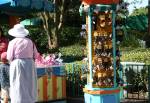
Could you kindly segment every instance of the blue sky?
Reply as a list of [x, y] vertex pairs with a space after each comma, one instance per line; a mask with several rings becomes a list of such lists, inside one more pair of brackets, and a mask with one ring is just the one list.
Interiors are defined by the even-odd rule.
[[[129, 13], [133, 13], [132, 12], [134, 9], [135, 6], [137, 8], [144, 7], [148, 6], [148, 0], [124, 0], [126, 1], [130, 3], [131, 3], [128, 8], [129, 9]], [[135, 1], [141, 1], [139, 2], [134, 4], [133, 2]]]

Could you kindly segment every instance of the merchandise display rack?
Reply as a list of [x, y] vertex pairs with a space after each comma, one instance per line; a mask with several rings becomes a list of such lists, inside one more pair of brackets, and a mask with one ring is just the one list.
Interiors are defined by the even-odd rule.
[[80, 8], [80, 13], [86, 12], [86, 23], [87, 39], [88, 63], [88, 67], [89, 73], [87, 77], [87, 84], [83, 90], [84, 92], [85, 103], [111, 103], [120, 103], [120, 88], [118, 87], [117, 78], [118, 78], [117, 69], [119, 69], [120, 60], [119, 49], [117, 46], [116, 39], [116, 32], [115, 23], [117, 2], [118, 3], [120, 2], [117, 0], [83, 0], [82, 4]]

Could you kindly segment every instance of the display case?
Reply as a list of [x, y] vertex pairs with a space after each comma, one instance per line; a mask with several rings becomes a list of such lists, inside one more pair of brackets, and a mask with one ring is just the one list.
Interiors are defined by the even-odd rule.
[[85, 5], [81, 7], [84, 12], [86, 12], [86, 21], [87, 41], [87, 48], [88, 54], [87, 52], [88, 62], [88, 67], [89, 73], [87, 77], [87, 84], [83, 90], [84, 92], [85, 102], [88, 103], [119, 103], [120, 101], [120, 89], [118, 85], [118, 75], [117, 70], [119, 69], [120, 59], [119, 47], [117, 46], [116, 39], [116, 27], [115, 23], [116, 13], [116, 8], [118, 1], [114, 3], [115, 0], [105, 0], [106, 4], [110, 4], [108, 5], [104, 5], [104, 1], [98, 0], [82, 0], [86, 2], [90, 2], [88, 4], [93, 4], [91, 5]]
[[52, 65], [54, 66], [41, 67], [37, 67], [37, 71], [38, 79], [37, 84], [38, 82], [38, 102], [49, 102], [47, 101], [54, 103], [52, 102], [56, 103], [54, 102], [66, 103], [66, 77], [65, 79], [66, 75], [65, 66], [63, 65]]

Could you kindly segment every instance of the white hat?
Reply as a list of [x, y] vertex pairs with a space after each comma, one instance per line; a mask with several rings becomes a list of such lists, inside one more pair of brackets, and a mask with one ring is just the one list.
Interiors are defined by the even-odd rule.
[[28, 35], [29, 33], [30, 32], [26, 29], [25, 28], [22, 24], [17, 24], [15, 25], [14, 26], [14, 27], [8, 31], [9, 35], [16, 37], [24, 37]]

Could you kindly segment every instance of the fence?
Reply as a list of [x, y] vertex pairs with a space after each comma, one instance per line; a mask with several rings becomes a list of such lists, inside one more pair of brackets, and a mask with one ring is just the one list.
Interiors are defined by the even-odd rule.
[[124, 98], [130, 99], [143, 100], [148, 100], [149, 96], [148, 92], [149, 90], [149, 81], [148, 77], [149, 79], [149, 74], [150, 66], [148, 65], [143, 65], [139, 64], [141, 65], [135, 64], [127, 64], [123, 66], [122, 74], [122, 78], [124, 82]]
[[85, 74], [85, 70], [86, 66], [85, 64], [81, 64], [67, 63], [66, 65], [67, 75], [67, 79], [66, 77], [67, 81], [66, 83], [67, 88], [66, 86], [67, 90], [67, 97], [79, 97], [84, 95], [83, 90], [84, 87], [87, 82], [86, 79], [85, 79], [81, 77]]
[[[126, 64], [128, 65], [124, 65], [122, 70], [123, 71], [119, 72], [120, 76], [123, 80], [124, 82], [124, 86], [122, 88], [123, 96], [122, 98], [126, 99], [143, 100], [148, 101], [150, 93], [150, 85], [147, 84], [150, 84], [150, 67], [149, 65], [139, 64], [141, 65], [135, 64]], [[86, 80], [87, 80], [84, 76], [84, 74], [86, 78], [87, 68], [88, 67], [84, 64], [76, 64], [68, 63], [67, 65], [66, 63], [67, 77], [67, 83], [66, 81], [67, 89], [67, 97], [82, 97], [84, 95], [83, 90], [83, 89], [87, 82]]]

